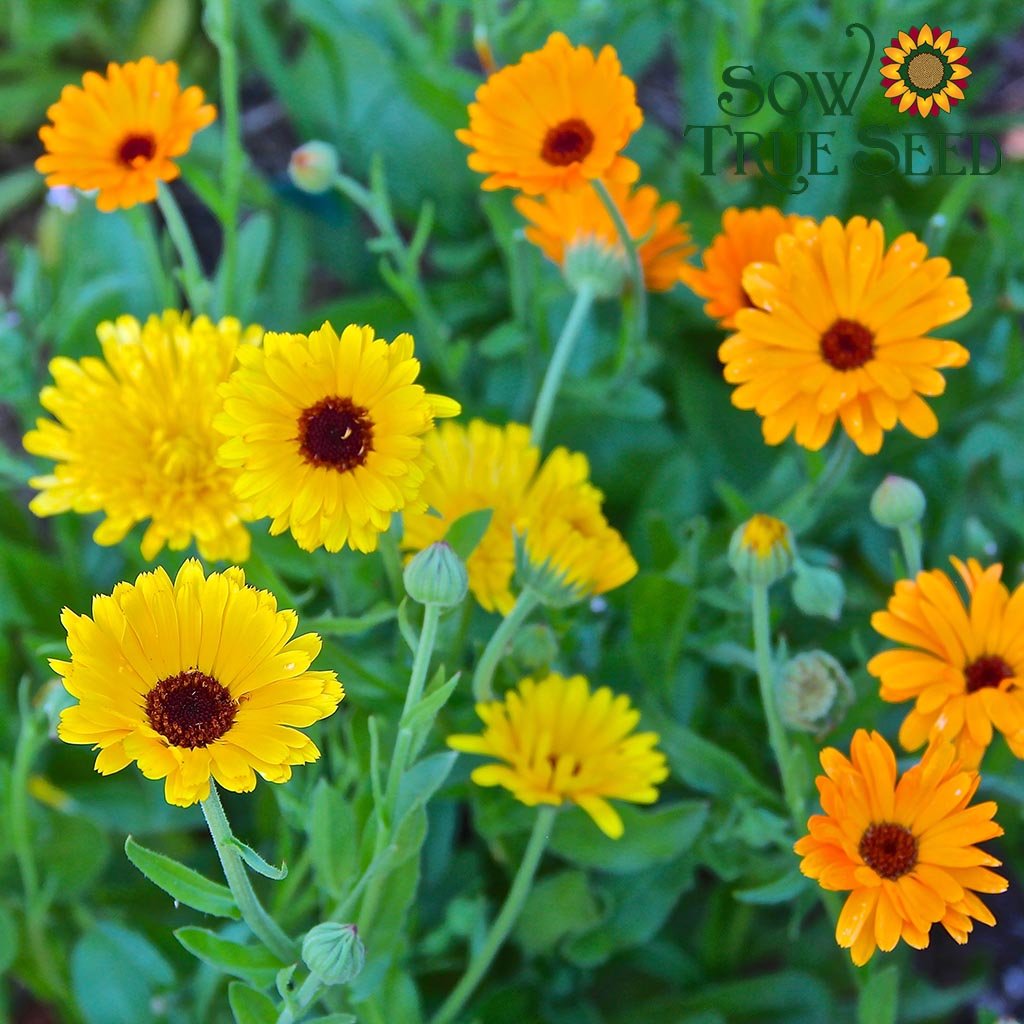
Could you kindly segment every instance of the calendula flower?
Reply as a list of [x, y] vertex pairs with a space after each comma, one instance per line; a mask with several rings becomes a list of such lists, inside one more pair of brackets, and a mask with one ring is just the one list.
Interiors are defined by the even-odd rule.
[[886, 250], [881, 223], [856, 216], [845, 225], [832, 216], [819, 225], [805, 219], [776, 241], [776, 263], [754, 262], [743, 271], [743, 285], [756, 308], [739, 310], [735, 318], [737, 331], [719, 349], [726, 380], [738, 386], [732, 395], [733, 405], [762, 415], [765, 442], [778, 445], [793, 431], [798, 444], [816, 451], [828, 441], [838, 420], [863, 454], [878, 453], [885, 432], [901, 422], [916, 437], [931, 437], [938, 428], [937, 418], [922, 396], [940, 395], [946, 387], [940, 369], [965, 365], [970, 353], [955, 341], [927, 337], [928, 332], [962, 316], [972, 307], [964, 279], [950, 276], [950, 263], [942, 258], [927, 258], [927, 248], [912, 233], [903, 234]]
[[115, 587], [112, 595], [94, 597], [91, 617], [65, 609], [61, 619], [67, 631], [70, 661], [50, 661], [77, 704], [62, 712], [58, 734], [67, 743], [90, 744], [99, 749], [94, 768], [107, 776], [135, 761], [146, 778], [164, 779], [167, 803], [186, 806], [208, 798], [211, 777], [225, 788], [239, 793], [253, 790], [257, 774], [274, 783], [290, 779], [292, 766], [317, 760], [320, 751], [300, 730], [332, 714], [344, 695], [334, 672], [309, 670], [322, 645], [314, 633], [295, 637], [297, 618], [293, 611], [279, 611], [273, 594], [246, 586], [244, 572], [236, 566], [205, 578], [201, 563], [191, 559], [182, 566], [173, 582], [162, 568]]
[[882, 83], [886, 96], [901, 111], [922, 116], [937, 115], [941, 110], [947, 112], [965, 97], [964, 90], [969, 84], [966, 80], [972, 73], [966, 55], [966, 49], [948, 30], [944, 32], [925, 24], [919, 29], [913, 28], [908, 32], [901, 31], [885, 49], [881, 64]]
[[623, 835], [623, 820], [609, 802], [611, 798], [636, 803], [653, 803], [659, 795], [656, 786], [669, 775], [664, 755], [655, 748], [660, 738], [654, 732], [634, 733], [640, 717], [625, 695], [616, 696], [605, 686], [592, 693], [585, 677], [551, 674], [538, 680], [524, 679], [500, 701], [477, 704], [476, 711], [486, 727], [482, 735], [452, 735], [447, 742], [455, 750], [488, 756], [500, 762], [474, 768], [472, 780], [482, 786], [503, 786], [525, 805], [574, 803], [581, 807], [604, 833], [614, 839]]
[[522, 538], [519, 570], [524, 581], [546, 602], [557, 605], [573, 603], [589, 596], [606, 592], [627, 582], [636, 574], [638, 566], [625, 540], [607, 521], [602, 510], [603, 494], [589, 481], [589, 465], [584, 455], [559, 448], [549, 455], [527, 494], [522, 512], [517, 521], [516, 531]]
[[[591, 188], [550, 190], [540, 199], [518, 196], [514, 205], [530, 223], [525, 232], [528, 239], [540, 248], [549, 259], [563, 268], [577, 248], [596, 245], [614, 252], [625, 270], [625, 256], [616, 227], [597, 193]], [[676, 202], [661, 203], [658, 191], [648, 184], [633, 190], [627, 183], [614, 182], [608, 184], [608, 190], [625, 220], [630, 236], [637, 244], [646, 286], [649, 291], [667, 291], [677, 282], [683, 262], [694, 249], [687, 226], [679, 222], [680, 208]]]
[[469, 105], [470, 127], [456, 132], [458, 139], [473, 149], [467, 160], [471, 168], [489, 175], [481, 185], [486, 191], [511, 186], [531, 195], [562, 187], [575, 187], [590, 179], [603, 178], [612, 181], [635, 181], [640, 171], [635, 163], [619, 155], [642, 122], [642, 112], [635, 102], [635, 84], [623, 74], [615, 49], [605, 45], [596, 59], [587, 46], [574, 47], [562, 32], [553, 33], [541, 50], [524, 55], [520, 61], [491, 75], [476, 92], [476, 102]]
[[897, 778], [896, 759], [881, 735], [858, 730], [853, 739], [849, 760], [834, 748], [825, 748], [819, 757], [826, 774], [816, 779], [824, 813], [808, 819], [809, 834], [798, 841], [793, 849], [803, 857], [800, 870], [827, 890], [849, 892], [835, 931], [839, 946], [850, 949], [853, 962], [863, 966], [877, 950], [891, 951], [901, 939], [918, 949], [928, 946], [931, 926], [939, 922], [958, 944], [965, 943], [975, 920], [992, 925], [995, 919], [976, 893], [1000, 893], [1008, 887], [1004, 879], [988, 869], [1001, 863], [974, 845], [1004, 832], [992, 819], [998, 807], [993, 801], [969, 806], [979, 784], [979, 775], [957, 763], [952, 745], [943, 742], [928, 749], [919, 763]]
[[407, 507], [423, 508], [419, 493], [424, 477], [423, 437], [433, 426], [435, 417], [457, 416], [461, 407], [450, 398], [429, 394], [415, 382], [421, 365], [413, 356], [413, 337], [402, 333], [392, 343], [376, 338], [372, 327], [349, 325], [339, 337], [328, 322], [310, 335], [267, 333], [263, 346], [239, 353], [240, 367], [221, 390], [225, 408], [214, 424], [228, 439], [218, 451], [222, 464], [239, 469], [235, 492], [259, 516], [272, 516], [271, 534], [290, 530], [302, 549], [337, 551], [344, 545], [364, 552], [375, 551], [379, 534], [388, 529], [392, 514]]
[[788, 524], [777, 518], [759, 512], [736, 528], [730, 540], [729, 553], [729, 562], [734, 571], [746, 583], [767, 586], [785, 576], [793, 566], [795, 557], [794, 543]]
[[91, 71], [83, 75], [82, 86], [65, 85], [60, 100], [46, 111], [51, 122], [38, 132], [47, 152], [35, 164], [50, 186], [70, 185], [83, 190], [98, 190], [96, 200], [99, 210], [109, 211], [155, 200], [159, 181], [175, 180], [181, 172], [173, 160], [189, 151], [193, 135], [216, 119], [215, 107], [204, 103], [204, 92], [196, 86], [180, 89], [177, 64], [172, 61], [158, 65], [151, 56], [124, 64], [109, 63], [105, 77]]
[[760, 209], [727, 208], [722, 217], [722, 229], [702, 255], [702, 268], [684, 264], [679, 268], [679, 279], [698, 296], [708, 300], [704, 307], [705, 313], [725, 328], [734, 329], [736, 311], [753, 305], [742, 284], [742, 272], [751, 262], [774, 261], [776, 240], [780, 235], [790, 231], [800, 218], [794, 215], [785, 215], [775, 207], [768, 206]]
[[539, 460], [539, 452], [530, 442], [529, 428], [515, 423], [499, 427], [475, 419], [466, 426], [446, 421], [426, 437], [425, 454], [431, 465], [419, 494], [431, 511], [413, 509], [403, 512], [403, 549], [414, 553], [443, 538], [454, 521], [467, 513], [490, 508], [493, 513], [488, 528], [467, 561], [470, 590], [484, 609], [506, 614], [515, 602], [510, 586], [515, 568], [514, 529]]
[[238, 473], [217, 464], [215, 451], [222, 440], [212, 424], [222, 405], [217, 389], [228, 379], [240, 350], [254, 350], [262, 333], [259, 327], [244, 328], [230, 317], [215, 324], [204, 316], [192, 321], [188, 315], [170, 311], [141, 323], [127, 315], [97, 327], [103, 358], [56, 358], [49, 363], [55, 385], [44, 388], [39, 401], [56, 419], [40, 419], [23, 440], [27, 451], [57, 461], [52, 473], [29, 481], [40, 492], [29, 505], [34, 514], [46, 516], [71, 510], [80, 513], [105, 513], [93, 536], [97, 543], [108, 546], [120, 542], [136, 523], [150, 520], [141, 543], [143, 558], [153, 559], [165, 545], [177, 551], [194, 542], [203, 558], [243, 562], [249, 555], [250, 536], [242, 520], [253, 518], [231, 491]]
[[1015, 756], [1024, 757], [1024, 585], [1011, 594], [1001, 581], [1002, 565], [996, 564], [984, 569], [975, 559], [952, 561], [967, 591], [967, 604], [947, 575], [938, 569], [919, 573], [915, 579], [899, 581], [885, 611], [876, 612], [871, 619], [874, 630], [903, 646], [878, 654], [869, 661], [867, 669], [881, 681], [881, 699], [895, 703], [916, 701], [900, 728], [900, 743], [908, 750], [917, 749], [930, 739], [943, 738], [955, 743], [959, 757], [967, 767], [977, 767], [996, 730], [1004, 734]]

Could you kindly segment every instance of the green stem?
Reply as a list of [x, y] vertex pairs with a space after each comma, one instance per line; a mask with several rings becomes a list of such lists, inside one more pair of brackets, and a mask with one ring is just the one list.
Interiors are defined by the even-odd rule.
[[594, 289], [588, 286], [581, 286], [577, 292], [571, 309], [557, 341], [543, 380], [531, 423], [531, 442], [539, 449], [543, 448], [544, 439], [560, 386], [581, 330], [595, 299]]
[[399, 726], [382, 801], [376, 808], [377, 818], [374, 852], [370, 864], [379, 866], [367, 885], [357, 924], [364, 935], [368, 932], [377, 913], [388, 876], [383, 859], [395, 827], [394, 814], [400, 782], [406, 768], [413, 740], [413, 732], [405, 723], [410, 712], [421, 700], [436, 639], [441, 610], [439, 606], [429, 604], [425, 606], [423, 625], [421, 629]]
[[276, 956], [285, 964], [294, 963], [298, 958], [297, 946], [283, 931], [261, 904], [252, 887], [239, 852], [233, 841], [233, 834], [223, 809], [215, 783], [211, 782], [210, 795], [201, 805], [229, 887], [239, 907], [243, 919], [257, 938]]
[[643, 344], [647, 333], [647, 298], [646, 285], [638, 250], [620, 210], [603, 182], [594, 178], [592, 185], [616, 227], [620, 241], [626, 254], [631, 280], [634, 305], [634, 320], [635, 328], [634, 351]]
[[768, 586], [753, 584], [751, 588], [751, 599], [755, 654], [761, 699], [767, 723], [770, 744], [781, 774], [784, 796], [798, 832], [804, 828], [806, 821], [804, 805], [793, 748], [788, 741], [778, 708], [776, 695], [774, 661], [771, 643]]
[[223, 249], [220, 276], [221, 284], [220, 313], [234, 315], [244, 312], [234, 309], [237, 268], [238, 217], [245, 156], [242, 146], [239, 101], [239, 77], [237, 49], [234, 36], [234, 10], [232, 0], [206, 0], [208, 33], [219, 51], [220, 98], [223, 121], [223, 141], [221, 177], [223, 205]]
[[150, 279], [155, 290], [160, 309], [168, 309], [176, 304], [176, 290], [164, 264], [156, 231], [153, 212], [148, 204], [139, 204], [126, 212], [134, 232], [142, 245]]
[[195, 245], [184, 218], [169, 186], [162, 182], [158, 188], [157, 201], [168, 231], [177, 252], [181, 265], [181, 282], [191, 311], [196, 315], [206, 312], [206, 296], [208, 288]]
[[324, 986], [314, 975], [310, 974], [304, 981], [295, 995], [295, 1001], [294, 1010], [287, 1006], [282, 1009], [277, 1019], [277, 1024], [294, 1024], [296, 1011], [301, 1018], [303, 1011], [317, 998]]
[[477, 703], [493, 699], [492, 681], [498, 664], [503, 656], [508, 645], [522, 624], [538, 603], [538, 598], [532, 590], [526, 588], [520, 593], [513, 606], [492, 635], [483, 652], [474, 672], [472, 688], [474, 699]]
[[915, 578], [923, 569], [922, 549], [922, 533], [919, 523], [899, 527], [898, 531], [907, 571], [909, 578]]
[[536, 871], [551, 834], [557, 807], [544, 806], [539, 811], [525, 851], [505, 902], [493, 923], [483, 943], [472, 958], [466, 972], [433, 1018], [430, 1024], [450, 1024], [458, 1015], [493, 961], [519, 916], [531, 889]]

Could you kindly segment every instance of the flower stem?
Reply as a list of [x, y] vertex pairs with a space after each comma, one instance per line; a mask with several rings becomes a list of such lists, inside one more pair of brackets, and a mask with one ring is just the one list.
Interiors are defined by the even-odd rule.
[[801, 790], [793, 749], [788, 740], [777, 706], [774, 664], [770, 633], [770, 610], [767, 586], [755, 584], [751, 586], [751, 600], [755, 654], [761, 699], [767, 724], [770, 744], [781, 775], [785, 800], [798, 831], [804, 827], [805, 821], [804, 797]]
[[531, 889], [536, 871], [551, 834], [557, 807], [545, 806], [539, 810], [525, 851], [505, 902], [493, 923], [483, 943], [472, 958], [466, 971], [452, 992], [432, 1019], [431, 1024], [451, 1024], [465, 1005], [501, 947], [519, 916]]
[[513, 606], [492, 635], [485, 648], [478, 663], [474, 674], [472, 688], [475, 702], [481, 702], [493, 699], [492, 680], [497, 667], [509, 643], [525, 620], [537, 605], [538, 599], [532, 590], [526, 588], [520, 593]]
[[190, 232], [183, 216], [170, 188], [165, 183], [161, 183], [158, 190], [157, 201], [168, 231], [179, 257], [181, 268], [181, 281], [186, 299], [192, 312], [198, 314], [206, 311], [206, 300], [209, 286], [203, 274], [201, 264]]
[[922, 553], [922, 532], [919, 524], [916, 523], [899, 527], [898, 531], [907, 571], [908, 577], [913, 578], [922, 571], [923, 566]]
[[591, 183], [614, 224], [627, 257], [631, 280], [634, 306], [634, 346], [638, 347], [644, 343], [647, 331], [647, 298], [646, 285], [638, 250], [622, 214], [603, 181], [594, 178]]
[[311, 973], [304, 981], [295, 995], [295, 1005], [291, 1007], [287, 1006], [282, 1009], [275, 1024], [294, 1024], [296, 1011], [302, 1017], [305, 1010], [320, 994], [324, 987], [322, 982]]
[[441, 610], [439, 606], [429, 604], [425, 606], [423, 623], [416, 651], [382, 801], [376, 808], [377, 817], [374, 853], [369, 866], [378, 866], [367, 884], [357, 924], [362, 933], [368, 932], [377, 913], [388, 875], [383, 858], [387, 847], [393, 836], [396, 824], [394, 815], [400, 783], [406, 767], [413, 740], [413, 732], [405, 723], [409, 714], [421, 700], [436, 639]]
[[235, 288], [237, 272], [238, 226], [241, 187], [245, 158], [241, 137], [238, 59], [234, 36], [234, 11], [233, 0], [206, 0], [205, 7], [207, 33], [217, 48], [219, 56], [220, 98], [223, 117], [223, 132], [221, 178], [223, 202], [222, 228], [223, 232], [222, 262], [219, 275], [221, 284], [220, 311], [222, 315], [243, 313], [235, 308]]
[[252, 887], [239, 852], [233, 842], [233, 834], [223, 809], [215, 783], [211, 781], [210, 795], [200, 803], [204, 814], [228, 884], [241, 912], [243, 919], [257, 938], [276, 956], [285, 964], [294, 963], [298, 957], [297, 946], [283, 931], [261, 904]]
[[580, 332], [595, 299], [595, 293], [591, 287], [581, 286], [577, 292], [571, 309], [557, 341], [543, 380], [531, 423], [531, 442], [538, 448], [542, 448], [544, 439], [560, 386]]

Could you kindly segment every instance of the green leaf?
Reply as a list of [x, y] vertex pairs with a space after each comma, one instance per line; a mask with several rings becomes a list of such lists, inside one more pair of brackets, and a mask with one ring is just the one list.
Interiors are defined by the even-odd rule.
[[488, 529], [493, 516], [493, 509], [488, 508], [477, 510], [464, 514], [453, 522], [447, 532], [444, 539], [463, 561], [468, 560]]
[[693, 845], [707, 820], [708, 806], [705, 801], [685, 801], [648, 811], [641, 810], [627, 804], [617, 807], [625, 826], [623, 837], [613, 840], [602, 833], [587, 815], [578, 810], [558, 816], [550, 847], [554, 852], [581, 866], [621, 874], [637, 872], [673, 859]]
[[314, 789], [308, 826], [310, 853], [317, 884], [337, 900], [347, 884], [354, 883], [357, 867], [358, 847], [357, 843], [358, 831], [352, 802], [345, 793], [330, 786], [325, 779], [320, 779]]
[[770, 905], [789, 902], [807, 887], [809, 881], [799, 871], [794, 869], [767, 883], [734, 891], [733, 895], [739, 902], [758, 905]]
[[447, 701], [459, 681], [461, 674], [457, 673], [446, 682], [430, 691], [411, 709], [401, 725], [413, 730], [424, 728], [429, 728], [437, 714]]
[[404, 774], [399, 784], [394, 817], [396, 830], [400, 827], [403, 820], [419, 807], [425, 805], [446, 780], [458, 756], [453, 750], [434, 754], [418, 762]]
[[17, 957], [19, 946], [19, 936], [17, 922], [9, 910], [0, 905], [0, 975], [4, 974]]
[[516, 929], [516, 939], [528, 957], [533, 957], [549, 953], [566, 937], [588, 930], [601, 920], [602, 913], [597, 901], [588, 884], [586, 872], [571, 870], [546, 877], [533, 888], [525, 904]]
[[375, 627], [395, 619], [398, 611], [393, 605], [380, 603], [375, 605], [361, 615], [348, 617], [327, 617], [305, 620], [302, 625], [309, 631], [336, 637], [360, 635]]
[[339, 1013], [326, 1016], [309, 1019], [306, 1020], [306, 1024], [357, 1024], [357, 1019], [355, 1015], [344, 1013]]
[[857, 1012], [857, 1024], [896, 1024], [898, 1007], [899, 981], [899, 969], [895, 966], [891, 965], [878, 970], [872, 974], [859, 994]]
[[176, 929], [174, 935], [184, 948], [201, 960], [223, 972], [251, 982], [261, 988], [272, 985], [283, 963], [262, 945], [246, 945], [223, 937], [203, 928], [189, 926]]
[[287, 876], [288, 870], [285, 864], [278, 868], [268, 862], [252, 848], [233, 835], [229, 841], [239, 852], [243, 860], [251, 869], [259, 874], [274, 880], [282, 880]]
[[140, 872], [179, 903], [211, 915], [236, 919], [241, 917], [232, 893], [227, 887], [214, 882], [190, 868], [164, 855], [138, 845], [130, 835], [125, 842], [125, 855]]
[[228, 999], [236, 1024], [277, 1024], [279, 1013], [274, 1003], [268, 996], [238, 981], [230, 983], [228, 990]]

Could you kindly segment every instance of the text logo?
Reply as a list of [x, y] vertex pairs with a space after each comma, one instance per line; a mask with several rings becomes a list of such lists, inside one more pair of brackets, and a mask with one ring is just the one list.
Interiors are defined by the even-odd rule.
[[927, 117], [946, 112], [965, 98], [966, 80], [971, 74], [964, 46], [948, 30], [932, 29], [926, 24], [919, 29], [914, 27], [907, 32], [901, 31], [885, 49], [881, 64], [882, 82], [886, 97], [903, 112]]

